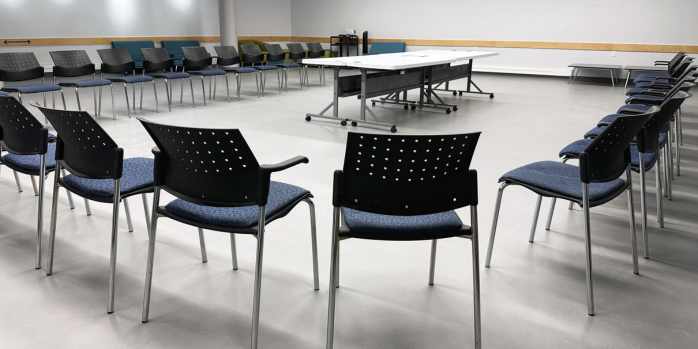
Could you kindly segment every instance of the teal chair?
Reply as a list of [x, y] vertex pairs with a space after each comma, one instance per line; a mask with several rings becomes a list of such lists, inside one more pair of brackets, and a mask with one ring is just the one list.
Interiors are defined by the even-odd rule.
[[155, 46], [153, 41], [112, 41], [112, 49], [126, 49], [134, 62], [136, 63], [136, 68], [142, 68], [143, 64], [144, 57], [140, 50], [142, 48], [154, 48]]
[[370, 53], [364, 53], [364, 55], [374, 55], [381, 54], [394, 53], [405, 52], [405, 48], [406, 44], [403, 42], [375, 42], [371, 44]]
[[182, 47], [196, 47], [200, 46], [199, 41], [191, 40], [182, 40], [180, 41], [161, 41], [161, 46], [166, 49], [171, 58], [175, 58], [174, 65], [177, 66], [183, 66], [183, 61], [184, 55], [182, 51]]

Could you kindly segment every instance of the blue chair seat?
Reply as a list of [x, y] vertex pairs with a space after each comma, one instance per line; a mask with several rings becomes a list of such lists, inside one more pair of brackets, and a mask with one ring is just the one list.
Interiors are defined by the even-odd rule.
[[[577, 199], [581, 201], [583, 193], [579, 167], [559, 162], [549, 161], [542, 161], [526, 165], [513, 170], [503, 175], [499, 181], [511, 180], [532, 187], [540, 189], [563, 196]], [[625, 184], [624, 180], [619, 178], [612, 181], [604, 183], [589, 183], [589, 197], [590, 201], [602, 200], [622, 188]]]
[[0, 96], [9, 96], [6, 92], [2, 91], [0, 91]]
[[[123, 160], [123, 173], [120, 184], [121, 194], [125, 194], [154, 185], [153, 184], [153, 174], [154, 160], [147, 158], [131, 158]], [[111, 179], [89, 179], [76, 176], [71, 174], [62, 178], [65, 183], [79, 190], [98, 196], [109, 197], [113, 195], [114, 189], [114, 181]]]
[[[218, 226], [242, 228], [246, 228], [256, 226], [258, 222], [259, 209], [257, 205], [237, 207], [218, 207], [198, 205], [181, 199], [176, 199], [165, 206], [165, 210], [172, 214], [203, 223]], [[305, 195], [309, 194], [308, 190], [299, 187], [284, 183], [271, 181], [267, 204], [265, 208], [266, 219], [272, 216]]]
[[178, 79], [182, 79], [189, 78], [192, 76], [188, 73], [184, 72], [166, 72], [162, 73], [157, 73], [147, 74], [155, 78]]
[[211, 69], [211, 70], [188, 71], [186, 72], [192, 75], [211, 76], [225, 75], [226, 73], [225, 71], [221, 70], [215, 70]]
[[622, 106], [618, 109], [617, 113], [621, 113], [621, 111], [626, 110], [645, 111], [649, 110], [652, 106], [647, 105], [635, 104], [627, 104]]
[[29, 94], [32, 93], [38, 93], [56, 91], [61, 91], [61, 86], [54, 84], [29, 84], [31, 85], [13, 86], [6, 86], [2, 88], [3, 91], [8, 92], [16, 92]]
[[259, 70], [277, 70], [278, 68], [277, 66], [273, 65], [262, 65], [258, 66], [253, 66], [254, 69]]
[[633, 94], [638, 94], [651, 89], [650, 87], [637, 87], [630, 89], [627, 91], [626, 92], [626, 96], [635, 95]]
[[[41, 163], [40, 162], [40, 155], [23, 155], [7, 154], [2, 158], [7, 162], [19, 167], [24, 168], [28, 170], [35, 171], [39, 171]], [[55, 168], [56, 161], [55, 160], [55, 143], [50, 143], [52, 144], [48, 144], [47, 152], [45, 158], [46, 165], [46, 169], [51, 169]]]
[[250, 67], [231, 67], [229, 68], [223, 68], [224, 71], [228, 72], [247, 73], [254, 73], [256, 70], [254, 68]]
[[288, 68], [296, 68], [300, 67], [300, 64], [298, 63], [281, 63], [277, 64], [273, 64], [279, 67]]
[[635, 95], [625, 100], [625, 102], [626, 104], [631, 102], [633, 99], [634, 98], [639, 98], [647, 100], [656, 101], [662, 101], [664, 98], [664, 96], [651, 95], [647, 95], [643, 94], [644, 95]]
[[55, 140], [57, 137], [53, 134], [52, 133], [48, 133], [48, 140]]
[[[578, 158], [579, 154], [584, 151], [587, 147], [594, 139], [582, 139], [574, 142], [570, 144], [564, 148], [560, 151], [559, 156], [561, 157], [565, 156], [573, 158]], [[639, 152], [637, 147], [631, 145], [630, 149], [631, 153], [631, 166], [635, 167], [639, 167]], [[654, 162], [656, 158], [657, 152], [645, 154], [645, 167], [649, 169], [649, 168]], [[662, 140], [662, 136], [667, 137], [663, 134], [660, 134], [660, 143]], [[596, 128], [602, 130], [604, 128]]]
[[111, 80], [105, 79], [86, 79], [88, 80], [83, 80], [66, 82], [62, 82], [57, 85], [64, 86], [78, 87], [80, 88], [89, 87], [108, 86], [112, 84]]
[[129, 75], [125, 76], [115, 77], [106, 78], [109, 80], [113, 82], [135, 83], [145, 82], [149, 82], [154, 80], [154, 78], [150, 76], [146, 75]]
[[432, 233], [457, 230], [462, 228], [462, 222], [454, 210], [434, 214], [411, 216], [402, 216], [384, 215], [360, 211], [343, 207], [342, 210], [347, 227], [352, 231], [367, 233], [393, 233], [397, 234], [402, 233], [406, 234], [427, 233]]

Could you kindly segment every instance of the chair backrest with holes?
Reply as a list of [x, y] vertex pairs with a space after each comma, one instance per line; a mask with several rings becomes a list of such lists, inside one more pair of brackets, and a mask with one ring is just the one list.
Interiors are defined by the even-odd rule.
[[42, 78], [44, 75], [44, 68], [39, 63], [33, 52], [13, 52], [11, 53], [0, 53], [0, 81], [20, 81], [29, 80], [37, 78]]
[[160, 124], [138, 118], [156, 143], [158, 151], [154, 149], [155, 156], [154, 185], [158, 186], [177, 197], [200, 205], [230, 207], [255, 205], [258, 201], [258, 186], [260, 175], [260, 167], [254, 155], [238, 129], [208, 129], [173, 126]]
[[296, 60], [301, 59], [306, 57], [306, 53], [301, 44], [299, 43], [289, 43], [286, 45], [289, 51], [289, 59]]
[[672, 117], [680, 107], [684, 101], [692, 96], [689, 92], [679, 91], [670, 98], [665, 100], [660, 106], [660, 110], [649, 118], [642, 129], [638, 134], [636, 143], [640, 152], [647, 153], [657, 152], [659, 146], [658, 139], [660, 133], [668, 132], [669, 127], [669, 123]]
[[264, 61], [264, 55], [258, 45], [254, 44], [242, 44], [240, 45], [242, 56], [243, 54], [242, 61], [246, 63], [256, 63]]
[[217, 60], [217, 64], [222, 65], [232, 65], [236, 64], [240, 62], [240, 58], [234, 46], [215, 46], [214, 48], [218, 56]]
[[53, 72], [53, 76], [69, 77], [73, 77], [91, 74], [95, 73], [95, 66], [91, 61], [85, 50], [68, 50], [66, 51], [51, 51], [49, 53], [54, 63]]
[[579, 162], [581, 181], [585, 183], [599, 183], [608, 182], [617, 179], [623, 174], [631, 160], [630, 149], [630, 145], [641, 129], [649, 118], [660, 110], [658, 106], [654, 106], [646, 112], [641, 114], [622, 116], [618, 117], [601, 132], [598, 137], [594, 139], [580, 155]]
[[165, 70], [169, 69], [174, 65], [174, 61], [169, 54], [165, 48], [141, 48], [140, 50], [144, 57], [143, 68], [147, 70]]
[[117, 74], [122, 73], [128, 73], [135, 70], [136, 64], [131, 57], [127, 49], [101, 49], [97, 51], [103, 63], [101, 65], [101, 71], [104, 73], [113, 73]]
[[365, 134], [349, 132], [343, 170], [335, 172], [335, 179], [333, 205], [346, 207], [373, 213], [391, 215], [419, 215], [437, 213], [471, 205], [477, 205], [477, 174], [469, 168], [480, 133], [422, 136], [406, 136]]
[[184, 61], [184, 66], [188, 69], [197, 69], [207, 67], [212, 64], [212, 57], [208, 53], [205, 47], [195, 46], [197, 47], [182, 47], [182, 51], [185, 59]]
[[47, 151], [47, 144], [48, 130], [21, 104], [14, 97], [4, 96], [0, 98], [0, 144], [2, 148], [13, 154], [22, 155], [28, 155], [45, 154]]
[[123, 151], [97, 122], [86, 111], [70, 111], [47, 108], [43, 107], [38, 104], [32, 103], [32, 105], [40, 109], [57, 132], [56, 149], [56, 160], [73, 174], [80, 177], [94, 179], [118, 179], [122, 177], [123, 163]]
[[281, 44], [265, 44], [265, 47], [268, 53], [267, 56], [267, 61], [270, 62], [275, 62], [284, 61], [286, 57], [286, 52], [284, 52], [280, 45]]

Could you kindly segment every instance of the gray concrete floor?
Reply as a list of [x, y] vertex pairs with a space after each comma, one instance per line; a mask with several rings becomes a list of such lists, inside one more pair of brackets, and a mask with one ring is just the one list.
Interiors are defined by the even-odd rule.
[[[482, 343], [487, 348], [698, 348], [698, 104], [692, 99], [684, 105], [684, 146], [681, 176], [673, 180], [674, 200], [665, 202], [666, 229], [659, 229], [655, 221], [654, 171], [648, 175], [650, 260], [640, 259], [640, 275], [632, 273], [626, 196], [591, 210], [596, 316], [587, 316], [582, 212], [559, 201], [550, 232], [543, 229], [549, 201], [545, 199], [535, 243], [527, 242], [536, 195], [516, 186], [505, 192], [491, 268], [483, 268], [499, 176], [520, 165], [541, 160], [558, 160], [558, 150], [580, 137], [600, 119], [623, 105], [624, 89], [602, 83], [578, 81], [570, 86], [561, 78], [477, 74], [476, 81], [485, 90], [494, 92], [497, 97], [442, 95], [448, 103], [458, 103], [459, 110], [449, 115], [429, 110], [405, 111], [399, 107], [374, 107], [381, 121], [397, 124], [401, 134], [431, 134], [483, 131], [471, 168], [478, 169], [482, 304]], [[21, 176], [24, 192], [17, 193], [11, 171], [5, 168], [0, 176], [0, 348], [126, 348], [249, 347], [256, 240], [250, 236], [237, 236], [240, 270], [232, 271], [228, 235], [207, 231], [208, 263], [201, 263], [196, 229], [165, 219], [159, 221], [150, 323], [140, 323], [148, 239], [140, 199], [130, 199], [135, 231], [129, 234], [123, 213], [120, 222], [115, 313], [106, 315], [111, 205], [92, 203], [92, 216], [86, 216], [81, 199], [71, 211], [63, 191], [59, 201], [54, 275], [34, 269], [36, 202], [28, 176]], [[342, 166], [347, 131], [386, 133], [375, 129], [341, 127], [337, 123], [303, 120], [306, 112], [319, 112], [330, 102], [332, 86], [319, 87], [313, 69], [310, 90], [298, 90], [295, 72], [290, 73], [289, 93], [277, 94], [275, 77], [270, 75], [266, 97], [258, 99], [250, 76], [244, 77], [242, 101], [227, 103], [221, 93], [225, 86], [220, 80], [217, 100], [202, 104], [200, 87], [196, 86], [197, 107], [192, 108], [185, 88], [185, 104], [174, 103], [172, 112], [167, 112], [163, 86], [160, 81], [160, 113], [156, 115], [150, 86], [146, 90], [144, 108], [134, 114], [157, 122], [181, 125], [240, 129], [261, 163], [275, 163], [297, 155], [306, 155], [311, 162], [274, 175], [273, 179], [305, 187], [316, 195], [321, 290], [313, 291], [308, 209], [303, 205], [267, 229], [262, 290], [260, 348], [323, 348], [325, 341], [329, 275], [332, 172]], [[342, 242], [341, 287], [337, 294], [335, 348], [468, 348], [473, 346], [471, 242], [452, 238], [439, 242], [435, 286], [427, 285], [430, 242], [389, 242], [350, 240]], [[130, 157], [149, 156], [153, 142], [135, 118], [127, 119], [122, 89], [116, 89], [117, 121], [112, 121], [107, 92], [101, 124]], [[340, 117], [358, 117], [358, 100], [350, 98], [340, 100]], [[51, 188], [46, 193], [44, 245], [48, 239]], [[89, 111], [92, 107], [91, 90], [82, 91], [82, 104]], [[73, 94], [66, 92], [69, 108], [77, 108]], [[465, 208], [458, 213], [467, 221], [469, 214]], [[465, 89], [465, 80], [451, 86]]]

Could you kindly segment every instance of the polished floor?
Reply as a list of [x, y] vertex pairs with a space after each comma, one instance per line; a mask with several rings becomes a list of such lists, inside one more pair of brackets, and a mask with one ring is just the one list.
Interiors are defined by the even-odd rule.
[[[549, 232], [544, 229], [549, 200], [545, 198], [534, 244], [528, 242], [536, 195], [516, 186], [505, 191], [491, 268], [483, 267], [500, 174], [516, 167], [537, 160], [557, 160], [558, 151], [593, 127], [600, 118], [615, 111], [624, 101], [624, 89], [604, 82], [579, 81], [568, 86], [563, 78], [478, 74], [477, 84], [496, 97], [442, 95], [448, 103], [458, 103], [459, 111], [449, 114], [429, 110], [405, 111], [401, 107], [377, 106], [373, 109], [382, 121], [397, 124], [399, 134], [433, 134], [483, 131], [471, 168], [478, 170], [482, 303], [482, 342], [484, 348], [697, 348], [698, 344], [698, 104], [694, 98], [684, 104], [684, 144], [680, 175], [673, 180], [674, 200], [665, 202], [666, 229], [659, 229], [655, 221], [654, 171], [648, 175], [650, 260], [640, 259], [640, 275], [632, 274], [626, 195], [591, 211], [596, 317], [587, 316], [583, 226], [583, 216], [579, 209], [567, 210], [567, 203], [559, 202]], [[0, 348], [249, 348], [256, 239], [238, 235], [239, 270], [232, 271], [228, 234], [207, 231], [208, 263], [201, 263], [197, 229], [165, 219], [159, 221], [149, 324], [140, 323], [148, 240], [140, 198], [130, 199], [135, 232], [129, 234], [123, 210], [120, 221], [115, 313], [106, 314], [111, 205], [92, 203], [92, 215], [87, 217], [81, 199], [71, 211], [63, 191], [59, 201], [54, 274], [47, 278], [44, 269], [34, 270], [36, 203], [28, 176], [21, 176], [24, 192], [18, 194], [11, 171], [4, 167], [0, 181]], [[187, 86], [183, 105], [176, 102], [168, 113], [162, 81], [160, 86], [160, 113], [156, 115], [151, 86], [147, 87], [143, 107], [134, 114], [160, 123], [240, 129], [261, 163], [276, 163], [296, 155], [306, 155], [311, 162], [274, 175], [272, 179], [311, 189], [316, 198], [321, 290], [313, 291], [308, 208], [302, 203], [289, 216], [268, 226], [265, 245], [259, 342], [260, 348], [324, 348], [328, 299], [332, 172], [342, 166], [347, 131], [386, 133], [379, 129], [343, 127], [334, 122], [304, 120], [305, 112], [319, 113], [332, 99], [330, 75], [327, 86], [319, 88], [316, 71], [311, 71], [311, 89], [299, 91], [295, 72], [290, 73], [289, 93], [276, 91], [276, 77], [269, 75], [266, 97], [257, 99], [251, 75], [243, 80], [242, 101], [227, 102], [221, 93], [225, 85], [219, 80], [217, 99], [203, 107], [200, 86], [195, 85], [197, 107], [192, 109]], [[428, 286], [430, 242], [388, 242], [352, 240], [342, 241], [341, 286], [337, 293], [335, 348], [470, 348], [473, 344], [472, 264], [469, 240], [452, 239], [439, 242], [435, 286]], [[130, 157], [149, 156], [153, 143], [136, 118], [127, 118], [122, 89], [116, 89], [117, 121], [111, 120], [109, 93], [105, 93], [103, 119], [98, 120]], [[358, 117], [359, 103], [355, 98], [340, 99], [340, 117]], [[48, 239], [51, 188], [46, 193], [44, 245]], [[82, 90], [82, 107], [92, 110], [92, 92]], [[76, 108], [73, 92], [66, 93], [69, 107]], [[639, 201], [635, 204], [639, 235]], [[451, 87], [466, 88], [464, 80]], [[467, 222], [468, 210], [458, 212]]]

